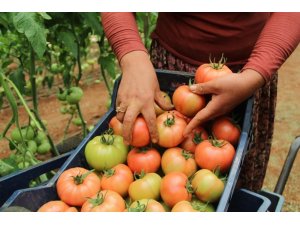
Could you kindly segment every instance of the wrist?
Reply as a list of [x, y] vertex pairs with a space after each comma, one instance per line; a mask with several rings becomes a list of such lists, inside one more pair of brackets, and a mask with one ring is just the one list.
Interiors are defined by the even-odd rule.
[[150, 60], [149, 55], [144, 51], [136, 50], [138, 51], [132, 51], [124, 55], [120, 61], [120, 66], [122, 70], [129, 68], [130, 68], [133, 66], [145, 65], [145, 63], [151, 63]]
[[257, 90], [258, 89], [264, 86], [266, 82], [265, 78], [258, 72], [252, 69], [246, 69], [242, 71], [241, 74], [247, 81], [247, 83], [251, 84], [252, 87]]

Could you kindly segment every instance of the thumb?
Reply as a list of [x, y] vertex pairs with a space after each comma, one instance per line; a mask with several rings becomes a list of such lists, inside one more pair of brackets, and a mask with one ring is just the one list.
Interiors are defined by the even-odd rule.
[[174, 104], [173, 106], [170, 96], [166, 93], [162, 91], [161, 92], [160, 90], [155, 93], [155, 100], [158, 105], [159, 106], [164, 110], [168, 111], [173, 109], [174, 108]]
[[194, 84], [189, 87], [191, 91], [192, 92], [196, 94], [204, 95], [205, 94], [215, 94], [217, 90], [216, 89], [214, 83], [215, 85], [215, 81], [211, 80], [213, 81], [210, 81], [203, 83]]

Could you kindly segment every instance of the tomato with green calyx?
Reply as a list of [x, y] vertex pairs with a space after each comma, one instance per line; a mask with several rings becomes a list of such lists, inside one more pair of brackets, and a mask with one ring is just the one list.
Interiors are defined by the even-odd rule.
[[51, 149], [51, 146], [49, 142], [48, 143], [48, 139], [47, 141], [41, 143], [37, 148], [37, 153], [39, 154], [43, 154], [41, 155], [49, 153]]
[[195, 82], [198, 83], [204, 83], [222, 76], [232, 75], [232, 71], [225, 65], [226, 63], [226, 58], [223, 57], [223, 54], [221, 58], [218, 63], [210, 61], [210, 63], [206, 63], [199, 66], [196, 71], [195, 74]]
[[134, 148], [129, 151], [127, 158], [127, 163], [132, 172], [139, 173], [143, 172], [142, 171], [146, 173], [155, 172], [159, 169], [161, 161], [161, 157], [159, 152], [155, 148], [151, 148], [144, 147], [142, 148]]
[[125, 162], [127, 157], [128, 151], [128, 146], [123, 143], [123, 137], [118, 135], [104, 134], [103, 135], [97, 136], [88, 142], [85, 148], [85, 157], [89, 165], [93, 168], [99, 171], [112, 168], [118, 164]]
[[193, 154], [185, 150], [178, 147], [173, 147], [175, 148], [170, 148], [164, 151], [163, 156], [162, 154], [161, 166], [164, 173], [165, 174], [167, 174], [173, 172], [182, 172], [189, 177], [194, 174], [197, 170], [197, 165], [195, 161], [194, 156]]
[[88, 171], [87, 169], [80, 167], [76, 167], [65, 170], [60, 176], [57, 181], [56, 186], [58, 196], [61, 200], [69, 205], [74, 206], [82, 206], [84, 202], [86, 202], [87, 198], [91, 198], [93, 196], [98, 193], [101, 187], [101, 182], [99, 177], [92, 171]]
[[193, 199], [190, 203], [190, 201], [182, 201], [178, 202], [172, 209], [171, 212], [215, 212], [215, 209], [213, 205], [209, 203], [205, 203], [197, 199]]
[[79, 103], [79, 102], [83, 96], [83, 92], [81, 88], [79, 87], [71, 87], [67, 92], [66, 101], [70, 104], [75, 104]]
[[206, 202], [214, 203], [214, 202], [218, 201], [222, 194], [225, 186], [223, 181], [219, 178], [211, 171], [207, 169], [201, 169], [195, 173], [192, 179], [191, 183], [195, 194], [199, 200]]
[[172, 112], [166, 112], [157, 117], [156, 123], [159, 137], [158, 144], [162, 147], [168, 148], [175, 147], [180, 144], [183, 140], [184, 139], [183, 134], [184, 130], [187, 125], [187, 122], [182, 118], [178, 116], [177, 115], [175, 111], [170, 111]]
[[108, 170], [104, 170], [101, 179], [101, 189], [104, 190], [110, 190], [114, 191], [118, 193], [123, 197], [127, 196], [128, 192], [129, 186], [134, 180], [133, 174], [129, 167], [127, 165], [123, 164], [119, 164]]
[[221, 140], [211, 139], [209, 140], [205, 140], [199, 144], [197, 146], [195, 150], [195, 159], [198, 166], [203, 169], [208, 169], [212, 171], [214, 171], [218, 169], [223, 173], [227, 172], [230, 168], [235, 155], [235, 150], [232, 144], [224, 140]]
[[230, 117], [222, 116], [218, 118], [217, 118], [213, 121], [212, 128], [212, 132], [215, 138], [228, 141], [229, 142], [233, 145], [235, 145], [238, 143], [240, 136], [241, 133], [240, 128], [237, 123], [233, 121]]
[[161, 178], [157, 173], [150, 173], [144, 174], [143, 172], [140, 176], [140, 178], [131, 183], [128, 190], [129, 196], [132, 201], [134, 201], [146, 198], [147, 199], [153, 199], [158, 200], [160, 196], [160, 192]]
[[124, 198], [116, 192], [109, 190], [102, 190], [90, 198], [83, 204], [81, 208], [81, 212], [124, 212], [125, 208], [126, 208]]
[[180, 172], [172, 172], [167, 174], [162, 178], [160, 192], [162, 200], [170, 207], [172, 207], [179, 202], [184, 200], [189, 201], [191, 201], [192, 197], [192, 193], [193, 191], [190, 183], [187, 176], [184, 173]]
[[54, 201], [50, 201], [44, 204], [39, 208], [37, 212], [78, 212], [78, 210], [74, 207], [72, 207], [60, 200], [52, 200]]
[[196, 146], [204, 140], [208, 139], [208, 134], [206, 130], [202, 127], [198, 127], [194, 129], [193, 130], [185, 139], [184, 139], [180, 145], [180, 147], [184, 149], [193, 153], [195, 152]]
[[127, 211], [130, 212], [164, 212], [166, 211], [161, 203], [153, 199], [139, 199], [141, 200], [134, 201], [129, 207]]

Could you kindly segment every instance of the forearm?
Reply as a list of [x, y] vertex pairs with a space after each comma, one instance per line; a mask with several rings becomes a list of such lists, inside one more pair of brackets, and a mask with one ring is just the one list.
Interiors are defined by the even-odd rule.
[[106, 35], [119, 61], [120, 62], [124, 55], [130, 52], [135, 51], [143, 51], [147, 53], [147, 51], [140, 37], [136, 23], [135, 19], [134, 14], [129, 12], [127, 13], [113, 13], [103, 12], [101, 14], [102, 24]]
[[264, 77], [267, 82], [272, 76], [280, 67], [295, 49], [299, 43], [300, 39], [300, 13], [273, 13], [263, 29], [257, 42], [247, 63], [242, 70], [251, 69], [256, 71]]

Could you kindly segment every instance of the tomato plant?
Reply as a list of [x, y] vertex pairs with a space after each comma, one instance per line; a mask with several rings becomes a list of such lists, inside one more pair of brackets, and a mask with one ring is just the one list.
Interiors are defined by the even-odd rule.
[[161, 161], [161, 158], [160, 153], [154, 148], [150, 148], [144, 147], [142, 148], [134, 148], [129, 151], [127, 158], [127, 163], [129, 167], [133, 172], [138, 173], [144, 172], [146, 173], [155, 172], [159, 169]]
[[147, 124], [145, 120], [142, 116], [140, 116], [136, 118], [136, 120], [133, 125], [132, 138], [131, 145], [135, 147], [143, 147], [149, 144], [150, 142], [150, 134], [148, 129]]
[[202, 127], [196, 127], [198, 128], [194, 128], [192, 132], [184, 139], [180, 145], [183, 149], [189, 151], [193, 153], [195, 152], [196, 146], [204, 140], [208, 139], [208, 134], [206, 130]]
[[153, 199], [158, 200], [160, 196], [160, 192], [161, 178], [158, 174], [154, 173], [149, 173], [145, 174], [141, 174], [140, 178], [131, 183], [128, 190], [130, 198], [134, 201], [146, 198], [147, 199]]
[[200, 201], [208, 202], [212, 203], [218, 201], [221, 196], [224, 190], [224, 182], [219, 178], [211, 171], [206, 169], [202, 169], [198, 171], [194, 174], [194, 175], [191, 182], [194, 192], [198, 199], [202, 200]]
[[238, 142], [240, 137], [241, 132], [239, 126], [230, 118], [225, 116], [221, 116], [223, 117], [216, 118], [213, 123], [212, 126], [212, 132], [216, 139], [225, 140], [229, 142], [233, 145], [235, 146]]
[[92, 196], [91, 198], [87, 199], [85, 203], [83, 204], [81, 208], [81, 212], [123, 212], [125, 209], [125, 202], [121, 195], [118, 194], [118, 193], [111, 190], [103, 190]]
[[52, 200], [54, 201], [50, 201], [42, 205], [38, 210], [38, 212], [78, 212], [78, 211], [75, 207], [71, 207], [62, 201], [60, 200]]
[[228, 142], [224, 140], [217, 140], [214, 139], [210, 140], [205, 140], [199, 144], [197, 146], [195, 152], [195, 159], [197, 164], [200, 168], [207, 169], [213, 171], [218, 169], [223, 173], [227, 172], [230, 168], [235, 155], [235, 150], [233, 146]]
[[129, 186], [134, 180], [133, 174], [129, 167], [127, 165], [123, 164], [119, 164], [108, 170], [104, 170], [101, 179], [101, 189], [104, 190], [110, 190], [114, 191], [118, 193], [123, 197], [125, 197], [128, 193]]
[[159, 202], [153, 199], [139, 199], [141, 200], [134, 201], [129, 207], [127, 211], [130, 212], [165, 212], [165, 210], [162, 204]]
[[124, 163], [126, 160], [128, 152], [128, 146], [125, 145], [123, 141], [123, 137], [116, 135], [107, 134], [103, 134], [95, 137], [88, 142], [85, 148], [85, 157], [89, 165], [93, 168], [99, 171], [112, 168], [113, 167], [120, 163]]
[[196, 115], [200, 110], [204, 108], [206, 104], [206, 100], [204, 96], [196, 94], [190, 91], [189, 86], [187, 85], [182, 85], [177, 88], [174, 92], [172, 97], [172, 101], [175, 107], [175, 109], [184, 115], [188, 117], [192, 117]]
[[184, 200], [189, 201], [191, 201], [192, 197], [192, 189], [189, 181], [187, 176], [184, 173], [180, 172], [172, 172], [167, 174], [162, 178], [160, 192], [162, 200], [170, 207], [172, 207], [177, 203]]
[[199, 66], [196, 71], [195, 74], [195, 82], [198, 83], [204, 83], [222, 76], [224, 76], [232, 74], [232, 71], [225, 65], [226, 61], [222, 54], [222, 56], [218, 63], [210, 61], [210, 63], [205, 63]]
[[75, 104], [79, 103], [79, 102], [83, 96], [83, 92], [81, 88], [79, 87], [74, 87], [76, 86], [72, 87], [67, 91], [66, 100], [69, 104]]
[[181, 201], [174, 205], [171, 211], [172, 212], [215, 212], [215, 209], [213, 205], [209, 203], [205, 203], [197, 199], [193, 199], [192, 201]]
[[183, 132], [186, 126], [187, 126], [187, 122], [181, 117], [178, 116], [175, 112], [176, 111], [169, 111], [171, 112], [166, 112], [157, 117], [156, 123], [157, 125], [158, 133], [159, 137], [158, 144], [163, 147], [168, 148], [174, 147], [178, 145], [182, 142], [184, 138], [183, 136]]
[[83, 168], [79, 167], [75, 167], [66, 170], [60, 175], [57, 181], [56, 186], [58, 196], [61, 200], [69, 205], [74, 206], [81, 206], [85, 202], [87, 198], [91, 197], [99, 191], [101, 187], [101, 182], [99, 177], [93, 172]]
[[173, 147], [175, 148], [170, 148], [164, 151], [163, 156], [162, 154], [161, 166], [164, 173], [165, 174], [167, 174], [173, 172], [182, 172], [189, 177], [194, 174], [197, 170], [197, 165], [195, 161], [194, 156], [193, 154], [185, 150], [178, 147]]

